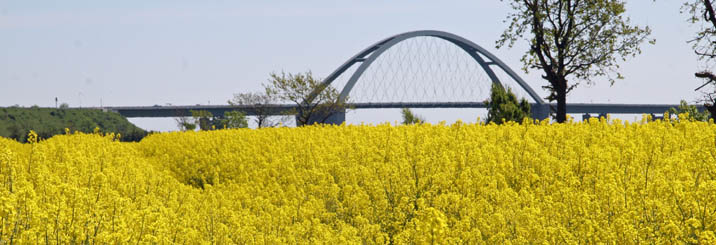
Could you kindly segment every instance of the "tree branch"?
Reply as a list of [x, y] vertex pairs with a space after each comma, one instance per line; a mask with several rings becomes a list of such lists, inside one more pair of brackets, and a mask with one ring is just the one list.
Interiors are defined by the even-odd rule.
[[711, 23], [715, 29], [716, 27], [716, 14], [713, 7], [711, 0], [702, 0], [704, 5], [705, 5], [705, 16], [707, 21], [711, 22]]

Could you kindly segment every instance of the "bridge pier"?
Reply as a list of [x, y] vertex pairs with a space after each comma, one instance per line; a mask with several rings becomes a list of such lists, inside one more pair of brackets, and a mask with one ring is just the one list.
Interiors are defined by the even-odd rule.
[[[339, 125], [345, 122], [346, 110], [344, 109], [342, 110], [336, 111], [331, 113], [331, 115], [327, 117], [325, 121], [318, 121], [321, 120], [326, 116], [322, 115], [315, 116], [312, 118], [310, 118], [307, 124], [312, 125], [318, 123], [330, 124], [335, 125]], [[297, 126], [303, 126], [299, 124], [299, 116], [298, 113], [295, 117]]]
[[339, 125], [345, 122], [346, 112], [347, 111], [343, 110], [341, 111], [335, 112], [324, 122], [327, 124]]
[[543, 120], [549, 118], [550, 112], [550, 105], [546, 103], [542, 104], [538, 103], [534, 104], [532, 104], [531, 109], [531, 117], [534, 119]]

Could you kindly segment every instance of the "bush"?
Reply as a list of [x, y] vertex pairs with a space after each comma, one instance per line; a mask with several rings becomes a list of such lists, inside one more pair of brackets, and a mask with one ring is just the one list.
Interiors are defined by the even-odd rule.
[[507, 92], [501, 85], [492, 84], [490, 99], [484, 102], [487, 104], [488, 112], [487, 123], [493, 122], [497, 124], [501, 124], [505, 121], [514, 121], [520, 123], [526, 118], [530, 117], [531, 106], [524, 97], [518, 102], [516, 95], [508, 88]]
[[689, 105], [685, 100], [681, 100], [680, 105], [676, 108], [670, 108], [667, 112], [671, 115], [677, 115], [681, 114], [688, 113], [686, 120], [693, 121], [708, 121], [711, 115], [708, 111], [699, 111], [695, 105]]

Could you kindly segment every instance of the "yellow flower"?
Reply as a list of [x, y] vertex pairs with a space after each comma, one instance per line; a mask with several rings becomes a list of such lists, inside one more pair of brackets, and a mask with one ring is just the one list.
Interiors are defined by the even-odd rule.
[[35, 131], [28, 134], [28, 145], [0, 137], [0, 241], [47, 243], [176, 243], [256, 244], [313, 243], [360, 244], [561, 244], [565, 243], [666, 244], [691, 243], [714, 244], [716, 224], [716, 182], [711, 177], [716, 171], [716, 124], [684, 120], [644, 121], [640, 123], [593, 119], [587, 122], [552, 124], [547, 120], [499, 125], [465, 123], [409, 126], [371, 125], [316, 126], [251, 130], [222, 130], [152, 134], [137, 143], [116, 142], [120, 134], [69, 134], [40, 141]]

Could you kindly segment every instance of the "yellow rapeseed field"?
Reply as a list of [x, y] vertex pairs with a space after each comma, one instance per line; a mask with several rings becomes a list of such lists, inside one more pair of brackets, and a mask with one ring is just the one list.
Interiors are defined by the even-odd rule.
[[69, 134], [23, 144], [0, 138], [0, 244], [67, 243], [300, 244], [580, 244], [584, 243], [649, 244], [698, 243], [716, 245], [716, 124], [681, 120], [631, 123], [593, 119], [587, 123], [482, 125], [474, 124], [391, 126], [315, 126], [298, 128], [244, 129], [154, 134], [138, 143], [120, 143], [114, 134]]

